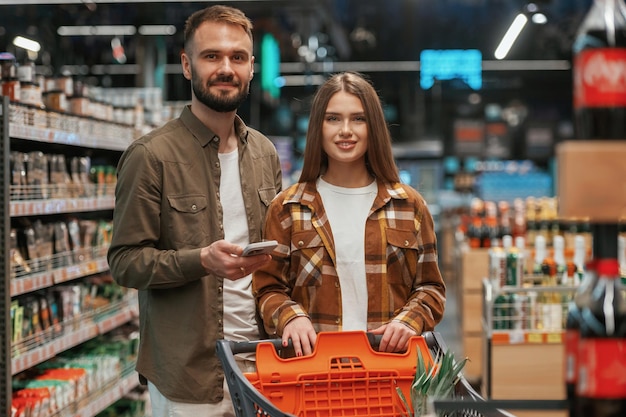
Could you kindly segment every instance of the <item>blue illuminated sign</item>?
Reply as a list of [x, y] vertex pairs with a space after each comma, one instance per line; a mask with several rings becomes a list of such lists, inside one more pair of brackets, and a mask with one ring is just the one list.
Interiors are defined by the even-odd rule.
[[460, 79], [466, 82], [472, 89], [477, 90], [481, 89], [482, 85], [482, 55], [480, 51], [471, 49], [469, 50], [456, 50], [423, 50], [420, 55], [420, 86], [424, 89], [428, 89], [432, 87], [435, 80], [445, 80]]

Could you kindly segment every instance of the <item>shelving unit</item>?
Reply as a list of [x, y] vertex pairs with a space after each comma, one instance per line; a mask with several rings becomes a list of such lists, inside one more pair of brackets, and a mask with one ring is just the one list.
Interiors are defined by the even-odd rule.
[[[565, 286], [503, 287], [497, 291], [488, 279], [484, 279], [482, 286], [484, 304], [482, 315], [484, 342], [483, 390], [488, 398], [498, 400], [522, 399], [565, 400], [565, 387], [563, 382], [564, 370], [564, 329], [562, 325], [555, 325], [551, 328], [542, 328], [534, 324], [541, 322], [544, 314], [552, 314], [552, 311], [541, 311], [541, 304], [517, 304], [508, 302], [498, 306], [496, 300], [499, 295], [509, 296], [514, 295], [526, 296], [530, 293], [539, 294], [544, 293], [559, 294], [563, 302], [552, 305], [560, 310], [561, 324], [565, 319], [568, 300], [577, 289], [573, 286]], [[494, 308], [500, 308], [511, 311], [508, 315], [494, 315]], [[565, 411], [553, 411], [549, 415], [564, 417]], [[519, 416], [534, 416], [539, 415], [527, 412]], [[506, 324], [498, 326], [498, 321]], [[505, 330], [496, 327], [507, 327]]]
[[[0, 176], [3, 185], [0, 193], [2, 225], [0, 229], [0, 240], [3, 250], [0, 262], [4, 277], [0, 285], [0, 373], [0, 414], [11, 416], [12, 379], [16, 375], [46, 361], [67, 350], [120, 327], [138, 316], [136, 293], [132, 289], [125, 292], [122, 298], [100, 307], [94, 307], [67, 321], [63, 321], [61, 328], [48, 329], [12, 344], [12, 322], [10, 307], [13, 298], [96, 275], [107, 274], [106, 245], [90, 247], [84, 256], [71, 263], [56, 262], [54, 255], [47, 267], [30, 271], [18, 270], [11, 266], [10, 235], [13, 219], [39, 219], [78, 214], [110, 216], [114, 207], [114, 197], [111, 189], [103, 194], [94, 189], [78, 197], [59, 196], [46, 192], [45, 183], [40, 190], [22, 190], [18, 200], [11, 182], [11, 153], [14, 146], [24, 150], [48, 149], [52, 152], [73, 155], [90, 155], [116, 166], [117, 160], [136, 135], [134, 127], [95, 119], [53, 112], [9, 102], [6, 97], [2, 97], [0, 112], [1, 157]], [[59, 417], [92, 417], [123, 396], [136, 386], [138, 380], [133, 367], [122, 370], [121, 375], [57, 413]], [[38, 197], [29, 196], [30, 191], [37, 191]]]

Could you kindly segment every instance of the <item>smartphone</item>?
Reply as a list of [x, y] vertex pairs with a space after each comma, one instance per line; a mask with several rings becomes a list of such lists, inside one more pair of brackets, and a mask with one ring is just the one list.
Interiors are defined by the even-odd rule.
[[243, 251], [242, 256], [252, 256], [262, 254], [268, 254], [272, 252], [274, 248], [276, 248], [278, 244], [276, 240], [272, 240], [268, 241], [263, 241], [249, 244], [245, 247]]

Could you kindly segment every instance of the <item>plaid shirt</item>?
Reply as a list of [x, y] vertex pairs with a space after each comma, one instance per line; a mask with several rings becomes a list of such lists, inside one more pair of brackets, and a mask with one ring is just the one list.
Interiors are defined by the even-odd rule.
[[[264, 238], [278, 240], [279, 246], [273, 251], [273, 260], [253, 274], [253, 289], [265, 328], [270, 335], [280, 336], [286, 324], [296, 316], [309, 316], [316, 331], [338, 331], [342, 329], [342, 304], [340, 282], [336, 268], [336, 257], [332, 232], [315, 182], [293, 184], [274, 199], [267, 212]], [[415, 189], [399, 183], [391, 184], [378, 182], [378, 192], [367, 219], [365, 229], [365, 265], [368, 295], [368, 325], [370, 330], [393, 320], [403, 322], [418, 333], [433, 329], [443, 316], [445, 300], [445, 286], [439, 269], [433, 219], [422, 196]], [[363, 238], [355, 236], [355, 243], [363, 244]]]

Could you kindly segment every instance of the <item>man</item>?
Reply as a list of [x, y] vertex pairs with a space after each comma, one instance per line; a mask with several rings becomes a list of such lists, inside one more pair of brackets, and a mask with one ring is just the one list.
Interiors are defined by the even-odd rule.
[[[212, 6], [194, 13], [186, 21], [184, 33], [184, 49], [181, 55], [183, 74], [191, 82], [192, 100], [180, 116], [132, 143], [119, 161], [113, 239], [107, 256], [113, 277], [120, 285], [139, 289], [140, 327], [139, 355], [136, 366], [141, 381], [148, 384], [153, 416], [235, 416], [215, 347], [217, 339], [252, 340], [261, 337], [251, 290], [251, 273], [271, 259], [271, 255], [241, 256], [245, 244], [262, 240], [262, 224], [268, 205], [282, 187], [279, 159], [272, 143], [259, 132], [246, 126], [236, 113], [239, 106], [247, 97], [253, 73], [253, 42], [251, 21], [239, 10], [224, 6]], [[249, 370], [252, 363], [241, 360], [242, 369]]]

